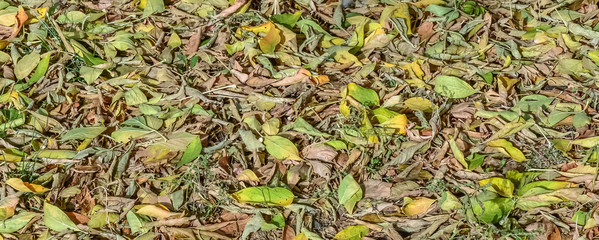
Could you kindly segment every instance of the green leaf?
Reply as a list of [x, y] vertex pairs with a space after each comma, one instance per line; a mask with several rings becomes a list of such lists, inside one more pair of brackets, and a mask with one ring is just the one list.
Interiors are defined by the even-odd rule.
[[347, 149], [348, 148], [346, 143], [340, 140], [333, 140], [325, 142], [325, 144], [330, 146], [336, 149], [337, 150]]
[[300, 117], [299, 116], [293, 124], [293, 130], [299, 132], [318, 137], [329, 137], [332, 135], [325, 133], [323, 133], [308, 123], [307, 121]]
[[62, 24], [67, 23], [72, 23], [70, 24], [77, 23], [81, 23], [85, 21], [87, 16], [86, 14], [80, 11], [71, 11], [64, 14], [62, 14], [57, 18], [57, 22]]
[[439, 202], [439, 207], [440, 205], [441, 209], [447, 211], [460, 209], [464, 206], [463, 205], [455, 195], [448, 191], [444, 191], [446, 192], [443, 192], [441, 198]]
[[148, 100], [144, 93], [136, 86], [135, 86], [125, 93], [125, 96], [126, 104], [130, 106], [136, 105], [149, 102], [148, 101]]
[[260, 142], [250, 130], [245, 130], [241, 129], [237, 132], [240, 134], [241, 138], [247, 149], [248, 150], [253, 152], [254, 151], [260, 151], [264, 150], [265, 146]]
[[360, 240], [364, 237], [369, 233], [369, 228], [363, 225], [357, 225], [355, 226], [351, 226], [347, 227], [335, 235], [334, 239], [337, 240]]
[[148, 220], [147, 217], [137, 214], [130, 210], [126, 215], [127, 221], [132, 233], [136, 233], [140, 232], [144, 233], [148, 231], [148, 229], [143, 228], [144, 225], [149, 222], [149, 218]]
[[477, 92], [476, 90], [472, 88], [469, 84], [462, 80], [456, 77], [450, 76], [439, 76], [435, 78], [435, 89], [434, 87], [435, 92], [443, 96], [451, 98], [464, 98], [469, 96]]
[[117, 221], [119, 217], [119, 215], [115, 213], [101, 212], [97, 212], [91, 216], [89, 221], [87, 225], [91, 228], [101, 228], [110, 223], [113, 223]]
[[44, 222], [45, 226], [55, 231], [59, 232], [67, 230], [80, 231], [77, 227], [63, 211], [59, 208], [47, 202], [44, 202]]
[[285, 188], [279, 187], [272, 188], [268, 187], [260, 186], [258, 187], [252, 187], [246, 188], [232, 194], [232, 197], [236, 200], [241, 203], [245, 203], [247, 202], [252, 203], [265, 204], [279, 206], [286, 206], [292, 203], [294, 198], [294, 194], [289, 190]]
[[568, 182], [558, 181], [537, 181], [535, 182], [529, 183], [519, 188], [517, 192], [518, 196], [523, 197], [536, 195], [548, 193], [552, 192], [556, 190], [567, 188], [572, 186], [573, 184]]
[[579, 139], [572, 141], [572, 144], [582, 146], [586, 148], [591, 148], [595, 146], [599, 145], [599, 136], [594, 136], [596, 137], [592, 137], [583, 139]]
[[104, 70], [99, 68], [88, 67], [86, 66], [82, 66], [80, 69], [80, 73], [87, 84], [91, 85], [93, 82], [97, 80]]
[[467, 157], [468, 167], [469, 170], [473, 170], [481, 166], [484, 162], [484, 160], [486, 156], [481, 154], [474, 153]]
[[295, 145], [289, 140], [285, 138], [278, 136], [264, 136], [264, 142], [267, 152], [272, 155], [278, 159], [287, 159], [299, 161], [302, 161], [302, 159], [299, 155], [299, 152]]
[[591, 118], [583, 111], [582, 111], [575, 114], [574, 113], [573, 122], [574, 127], [578, 128], [582, 127], [591, 122]]
[[26, 88], [36, 83], [43, 77], [44, 77], [49, 65], [50, 55], [48, 54], [43, 58], [42, 58], [37, 67], [34, 73], [25, 84], [21, 84], [15, 85], [15, 89], [17, 90], [21, 90]]
[[62, 135], [61, 140], [62, 141], [74, 140], [74, 139], [78, 140], [87, 139], [92, 139], [96, 137], [106, 130], [107, 128], [102, 126], [100, 127], [86, 127], [76, 128], [69, 130]]
[[15, 232], [20, 229], [24, 227], [28, 222], [36, 216], [39, 214], [32, 212], [22, 212], [18, 214], [13, 216], [9, 219], [0, 222], [0, 233], [10, 233]]
[[483, 202], [483, 206], [480, 206], [479, 202], [474, 198], [471, 199], [472, 208], [473, 212], [477, 219], [485, 223], [496, 223], [500, 221], [504, 216], [504, 215], [508, 214], [512, 207], [512, 200], [509, 198], [498, 198]]
[[272, 21], [278, 24], [280, 24], [290, 29], [294, 27], [299, 19], [301, 15], [301, 11], [297, 11], [293, 14], [274, 14], [271, 18]]
[[493, 178], [484, 179], [479, 181], [479, 185], [482, 187], [486, 187], [489, 190], [497, 193], [505, 197], [512, 197], [515, 188], [514, 184], [511, 180], [503, 178], [497, 177], [491, 177]]
[[353, 210], [357, 202], [361, 200], [363, 196], [363, 191], [358, 183], [354, 179], [351, 174], [347, 174], [344, 178], [340, 183], [338, 190], [338, 195], [339, 203], [343, 205], [347, 211], [351, 214], [353, 213]]
[[164, 1], [162, 0], [146, 0], [146, 4], [144, 9], [142, 17], [147, 17], [155, 13], [164, 11], [165, 10]]
[[582, 226], [586, 225], [586, 224], [590, 217], [590, 213], [589, 212], [581, 211], [579, 210], [573, 215], [572, 220], [573, 221], [578, 225]]
[[524, 112], [532, 112], [537, 111], [541, 108], [546, 108], [550, 105], [553, 100], [553, 98], [547, 97], [543, 95], [529, 95], [520, 99], [520, 100], [513, 108], [512, 106], [512, 110], [516, 111], [520, 110]]
[[177, 164], [177, 168], [190, 162], [194, 160], [198, 157], [199, 157], [202, 151], [202, 146], [201, 139], [200, 137], [196, 137], [195, 139], [191, 141], [185, 150], [181, 159]]
[[36, 67], [40, 61], [40, 56], [37, 52], [33, 52], [27, 55], [26, 55], [18, 61], [14, 69], [14, 73], [17, 79], [23, 79], [27, 77]]
[[355, 83], [349, 83], [347, 86], [347, 95], [352, 97], [365, 106], [378, 106], [380, 105], [379, 101], [379, 97], [375, 90], [365, 88]]
[[454, 8], [445, 7], [434, 4], [430, 4], [425, 10], [426, 11], [428, 11], [434, 14], [439, 17], [443, 16], [452, 11], [453, 9]]

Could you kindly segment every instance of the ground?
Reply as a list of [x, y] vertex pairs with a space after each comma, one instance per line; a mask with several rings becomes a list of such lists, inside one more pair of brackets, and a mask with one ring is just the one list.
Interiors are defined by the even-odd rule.
[[354, 239], [596, 239], [598, 235], [598, 144], [599, 7], [596, 0], [524, 0], [502, 1], [431, 0], [382, 1], [376, 0], [149, 0], [0, 1], [0, 213], [0, 239]]

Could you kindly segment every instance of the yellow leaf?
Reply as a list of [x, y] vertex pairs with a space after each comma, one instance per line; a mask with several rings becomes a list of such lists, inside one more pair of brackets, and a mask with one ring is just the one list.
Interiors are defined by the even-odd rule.
[[421, 0], [419, 1], [411, 4], [419, 8], [423, 8], [427, 7], [427, 6], [432, 4], [441, 5], [445, 4], [445, 1], [441, 0]]
[[511, 180], [503, 178], [495, 177], [491, 177], [493, 178], [484, 179], [479, 181], [479, 185], [482, 187], [486, 185], [488, 190], [495, 192], [505, 197], [511, 197], [513, 196], [513, 192], [515, 187], [513, 182]]
[[424, 197], [417, 197], [414, 199], [406, 198], [405, 197], [404, 202], [408, 202], [402, 207], [402, 210], [406, 216], [411, 216], [426, 212], [430, 207], [436, 200]]
[[407, 28], [407, 33], [408, 35], [412, 34], [411, 27], [411, 17], [409, 11], [409, 7], [407, 3], [401, 3], [398, 5], [398, 9], [397, 9], [394, 14], [396, 18], [397, 17], [405, 19], [406, 24], [408, 29]]
[[434, 106], [431, 101], [425, 98], [421, 97], [413, 97], [404, 101], [405, 106], [410, 109], [413, 110], [418, 111], [431, 112], [434, 108]]
[[0, 201], [0, 221], [6, 220], [14, 215], [16, 207], [19, 201], [19, 197], [7, 197], [1, 200]]
[[265, 53], [269, 54], [270, 53], [274, 53], [276, 47], [281, 41], [280, 32], [281, 31], [276, 28], [272, 22], [268, 22], [272, 25], [273, 25], [265, 37], [261, 38], [259, 42], [260, 49]]
[[385, 127], [397, 129], [399, 134], [405, 135], [406, 133], [407, 119], [406, 115], [402, 114], [398, 114], [392, 118], [380, 124], [383, 127]]
[[358, 58], [354, 55], [350, 53], [349, 52], [350, 49], [346, 47], [342, 47], [344, 48], [341, 48], [336, 52], [334, 57], [335, 61], [336, 61], [343, 64], [350, 63], [352, 62], [359, 66], [362, 66], [362, 64]]
[[406, 71], [408, 71], [410, 78], [415, 78], [420, 79], [422, 80], [425, 75], [424, 71], [422, 70], [421, 65], [425, 62], [422, 60], [416, 60], [412, 62], [402, 66], [400, 68]]
[[526, 159], [524, 155], [520, 150], [515, 147], [514, 147], [512, 143], [505, 139], [496, 139], [498, 140], [491, 141], [487, 143], [487, 146], [493, 148], [510, 157], [516, 161], [521, 162], [526, 160]]
[[303, 232], [299, 234], [292, 238], [294, 239], [291, 240], [309, 240]]
[[180, 215], [179, 213], [175, 213], [171, 212], [164, 206], [160, 204], [156, 204], [154, 205], [142, 205], [137, 211], [138, 214], [141, 214], [145, 215], [162, 219], [168, 218], [173, 216]]
[[244, 169], [238, 176], [237, 174], [237, 179], [241, 181], [259, 181], [259, 179], [255, 173], [252, 170], [248, 169]]
[[279, 187], [272, 188], [268, 187], [261, 186], [259, 187], [251, 187], [243, 189], [237, 192], [233, 193], [232, 197], [236, 200], [241, 203], [261, 203], [271, 205], [281, 206], [285, 206], [290, 205], [293, 201], [294, 197], [293, 193], [289, 190], [285, 188]]
[[248, 31], [252, 32], [256, 34], [261, 33], [268, 33], [274, 26], [273, 22], [270, 21], [258, 26], [242, 26], [242, 30]]
[[27, 182], [23, 182], [21, 179], [17, 178], [11, 178], [6, 181], [6, 183], [15, 189], [20, 191], [27, 192], [37, 193], [41, 193], [51, 190], [49, 189], [37, 184], [32, 184]]

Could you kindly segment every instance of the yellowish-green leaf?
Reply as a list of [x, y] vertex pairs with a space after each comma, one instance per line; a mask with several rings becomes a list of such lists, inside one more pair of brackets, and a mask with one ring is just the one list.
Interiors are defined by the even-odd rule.
[[14, 73], [16, 78], [19, 79], [23, 79], [29, 75], [37, 66], [41, 59], [40, 55], [35, 52], [33, 52], [29, 54], [24, 56], [23, 58], [18, 61], [14, 69]]
[[476, 90], [472, 88], [469, 84], [462, 80], [456, 77], [450, 76], [439, 76], [435, 78], [435, 89], [434, 87], [435, 92], [443, 96], [451, 98], [464, 98], [469, 96], [477, 92]]
[[37, 157], [43, 158], [56, 159], [70, 159], [74, 158], [77, 154], [78, 153], [77, 151], [67, 150], [42, 150], [38, 152]]
[[430, 112], [434, 109], [434, 106], [431, 101], [425, 98], [421, 97], [411, 97], [413, 98], [406, 99], [404, 102], [405, 106], [410, 109], [413, 110], [417, 111]]
[[6, 220], [1, 222], [0, 225], [0, 233], [10, 233], [15, 232], [20, 229], [24, 227], [32, 219], [38, 215], [37, 213], [31, 212], [22, 212]]
[[352, 97], [365, 106], [379, 106], [379, 97], [375, 90], [365, 88], [355, 83], [349, 83], [347, 86], [347, 95]]
[[491, 147], [510, 157], [516, 161], [521, 162], [526, 160], [526, 159], [524, 155], [520, 150], [515, 147], [514, 147], [512, 143], [505, 139], [496, 139], [498, 140], [494, 140], [487, 143], [487, 146]]
[[597, 136], [588, 138], [574, 140], [573, 139], [572, 144], [577, 145], [579, 145], [586, 148], [591, 148], [595, 146], [599, 145], [599, 136]]
[[486, 186], [487, 189], [491, 191], [495, 192], [502, 196], [507, 197], [511, 197], [513, 196], [514, 188], [515, 188], [514, 184], [511, 180], [503, 178], [497, 177], [491, 177], [493, 178], [484, 179], [479, 181], [479, 185], [482, 187]]
[[449, 144], [450, 142], [450, 147], [455, 158], [462, 164], [464, 168], [468, 168], [468, 164], [465, 159], [463, 152], [461, 151], [457, 145], [457, 144], [453, 138], [454, 137], [450, 137]]
[[199, 157], [203, 149], [200, 136], [195, 138], [190, 142], [185, 150], [181, 159], [177, 164], [177, 168], [192, 161]]
[[299, 152], [295, 145], [289, 140], [283, 137], [277, 136], [264, 136], [264, 142], [267, 152], [278, 159], [287, 159], [299, 161], [302, 161], [302, 159], [299, 155]]
[[272, 205], [279, 206], [286, 206], [292, 203], [294, 198], [294, 194], [289, 190], [285, 188], [279, 187], [272, 188], [268, 187], [261, 186], [257, 187], [251, 187], [243, 189], [237, 192], [233, 193], [232, 197], [236, 200], [241, 203], [251, 203]]
[[274, 53], [276, 47], [281, 41], [280, 32], [281, 31], [276, 28], [272, 22], [268, 22], [267, 24], [272, 25], [267, 33], [264, 37], [259, 40], [259, 45], [261, 50], [265, 53], [270, 54]]
[[442, 192], [442, 196], [439, 202], [439, 207], [440, 205], [441, 209], [447, 211], [460, 209], [464, 206], [463, 205], [455, 195], [448, 191]]
[[148, 100], [144, 93], [136, 86], [126, 91], [125, 96], [126, 104], [130, 106], [136, 105], [149, 102], [148, 101]]
[[111, 136], [114, 139], [119, 142], [126, 143], [130, 141], [130, 140], [147, 134], [152, 132], [148, 130], [131, 127], [123, 127], [112, 133]]
[[147, 17], [155, 13], [165, 10], [164, 1], [162, 0], [144, 0], [145, 2], [144, 9], [142, 17]]
[[67, 230], [80, 231], [77, 227], [65, 213], [59, 208], [47, 202], [44, 202], [44, 222], [45, 226], [55, 231], [59, 232]]
[[71, 129], [64, 133], [61, 138], [62, 141], [75, 140], [92, 139], [96, 137], [106, 130], [108, 128], [101, 126], [97, 127], [84, 127]]
[[179, 36], [176, 32], [173, 31], [170, 37], [168, 43], [167, 41], [167, 46], [171, 47], [173, 49], [181, 46], [181, 40]]
[[360, 240], [364, 237], [369, 233], [369, 228], [363, 225], [357, 225], [355, 226], [351, 226], [347, 227], [335, 235], [334, 239], [337, 240]]
[[351, 174], [347, 174], [340, 183], [338, 190], [338, 195], [339, 203], [343, 205], [347, 211], [351, 214], [353, 213], [353, 210], [357, 202], [361, 200], [363, 196], [363, 191], [360, 186], [355, 180]]

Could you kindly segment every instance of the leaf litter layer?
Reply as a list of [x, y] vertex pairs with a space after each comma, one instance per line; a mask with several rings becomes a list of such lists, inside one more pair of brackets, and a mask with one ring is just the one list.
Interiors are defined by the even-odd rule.
[[0, 239], [294, 239], [594, 239], [599, 233], [597, 166], [599, 144], [597, 125], [599, 54], [599, 8], [596, 0], [486, 1], [445, 0], [395, 1], [341, 1], [297, 0], [293, 1], [195, 0], [4, 1], [0, 1], [0, 174]]

